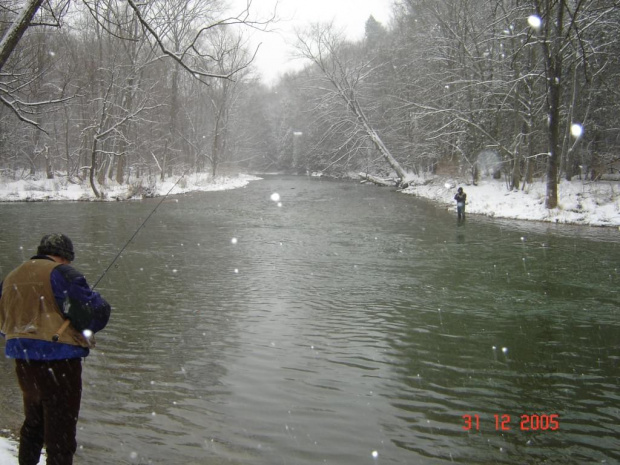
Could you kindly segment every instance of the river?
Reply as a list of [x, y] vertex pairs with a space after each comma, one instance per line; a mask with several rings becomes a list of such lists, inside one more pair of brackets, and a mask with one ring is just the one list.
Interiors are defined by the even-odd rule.
[[[113, 306], [113, 316], [84, 365], [84, 388], [75, 464], [292, 464], [554, 464], [619, 463], [620, 459], [620, 296], [620, 239], [616, 230], [498, 220], [470, 215], [464, 225], [457, 225], [456, 215], [423, 200], [371, 185], [297, 177], [270, 176], [237, 190], [167, 197], [96, 287]], [[31, 255], [43, 233], [60, 230], [74, 239], [77, 267], [92, 285], [158, 203], [159, 199], [120, 203], [35, 203], [1, 204], [0, 271], [2, 276]], [[15, 432], [21, 421], [21, 402], [11, 360], [0, 361], [0, 428]]]

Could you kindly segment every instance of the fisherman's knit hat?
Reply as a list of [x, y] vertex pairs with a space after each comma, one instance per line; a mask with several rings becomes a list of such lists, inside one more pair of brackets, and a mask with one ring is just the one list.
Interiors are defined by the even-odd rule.
[[66, 235], [58, 233], [54, 233], [43, 236], [37, 250], [37, 255], [52, 255], [61, 257], [73, 262], [75, 256], [72, 241]]

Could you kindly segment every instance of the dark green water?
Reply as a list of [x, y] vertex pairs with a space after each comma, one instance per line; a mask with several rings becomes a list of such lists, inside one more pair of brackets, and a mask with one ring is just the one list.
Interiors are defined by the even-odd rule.
[[[422, 200], [371, 186], [303, 178], [269, 177], [239, 190], [185, 195], [166, 200], [97, 287], [115, 308], [110, 325], [98, 336], [98, 347], [86, 361], [76, 464], [374, 464], [549, 464], [618, 463], [620, 459], [620, 324], [619, 320], [620, 240], [619, 231], [494, 220], [471, 216], [464, 226], [457, 226], [455, 216]], [[55, 229], [69, 234], [77, 248], [76, 265], [93, 284], [159, 200], [128, 203], [73, 203], [1, 204], [0, 271], [3, 275], [30, 255], [43, 234]], [[11, 360], [0, 363], [0, 427], [15, 430], [21, 422], [20, 397]], [[472, 428], [466, 432], [464, 415], [472, 415]], [[274, 191], [281, 195], [281, 207], [269, 198]]]

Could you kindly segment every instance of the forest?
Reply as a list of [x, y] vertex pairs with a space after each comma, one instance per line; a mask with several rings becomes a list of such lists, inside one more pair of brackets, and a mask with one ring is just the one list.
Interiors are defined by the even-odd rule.
[[160, 0], [138, 3], [133, 0], [0, 0], [0, 175], [5, 178], [64, 177], [71, 183], [88, 183], [99, 198], [110, 183], [126, 184], [135, 190], [146, 189], [154, 180], [191, 171], [216, 174], [241, 171], [348, 176], [363, 173], [406, 185], [419, 175], [431, 173], [462, 177], [474, 183], [484, 175], [505, 179], [507, 189], [520, 189], [537, 179], [546, 179], [546, 208], [556, 208], [558, 180], [579, 177], [594, 180], [617, 176], [620, 166], [620, 4], [619, 0], [395, 0], [390, 24], [380, 24], [371, 15], [366, 22], [364, 38], [353, 43], [332, 24], [310, 24], [298, 34], [295, 48], [307, 65], [270, 85], [262, 82], [252, 62], [258, 50], [248, 39], [250, 29], [269, 30], [275, 17], [255, 18], [251, 0], [242, 11], [231, 12], [221, 0]]

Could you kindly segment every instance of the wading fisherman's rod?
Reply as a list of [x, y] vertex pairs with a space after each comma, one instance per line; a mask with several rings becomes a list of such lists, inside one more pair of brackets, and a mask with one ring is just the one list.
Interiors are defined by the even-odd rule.
[[95, 283], [91, 289], [94, 290], [98, 284], [108, 272], [114, 264], [124, 251], [129, 245], [139, 232], [145, 225], [151, 217], [172, 191], [189, 170], [189, 167], [175, 183], [165, 195], [164, 195], [160, 201], [136, 230], [129, 240], [125, 244]]

